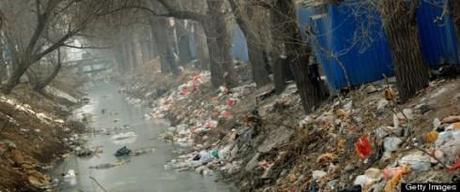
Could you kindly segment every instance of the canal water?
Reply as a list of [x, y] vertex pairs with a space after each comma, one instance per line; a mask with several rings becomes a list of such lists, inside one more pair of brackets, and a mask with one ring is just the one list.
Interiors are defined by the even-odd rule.
[[[168, 123], [154, 120], [147, 120], [143, 117], [147, 109], [140, 106], [129, 104], [125, 99], [123, 95], [118, 92], [118, 86], [114, 84], [99, 82], [87, 92], [91, 102], [77, 111], [75, 115], [91, 114], [90, 127], [99, 130], [103, 129], [113, 133], [109, 135], [103, 134], [89, 134], [84, 136], [88, 139], [87, 146], [91, 148], [98, 147], [104, 151], [89, 158], [83, 158], [72, 156], [60, 163], [52, 173], [60, 179], [59, 191], [70, 192], [78, 191], [89, 192], [107, 191], [114, 192], [206, 192], [214, 192], [236, 191], [234, 187], [228, 184], [215, 181], [216, 177], [202, 176], [195, 172], [168, 170], [164, 168], [165, 163], [178, 155], [173, 152], [178, 149], [173, 145], [166, 143], [160, 138], [160, 134], [168, 128]], [[131, 156], [121, 161], [114, 156], [115, 152], [124, 145], [133, 150], [140, 149], [149, 149], [148, 153], [137, 156]], [[131, 138], [118, 140], [113, 138], [115, 133], [125, 133], [134, 132], [136, 136]], [[118, 164], [114, 167], [103, 169], [89, 168], [107, 163]], [[123, 130], [112, 131], [116, 128]], [[65, 178], [62, 174], [67, 174]]]

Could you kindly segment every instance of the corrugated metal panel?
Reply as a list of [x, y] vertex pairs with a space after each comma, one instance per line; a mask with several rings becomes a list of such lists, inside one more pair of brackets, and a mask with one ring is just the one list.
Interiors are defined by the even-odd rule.
[[336, 90], [350, 85], [354, 86], [382, 79], [384, 75], [391, 76], [393, 72], [391, 53], [381, 26], [381, 22], [376, 11], [369, 11], [368, 7], [358, 6], [352, 3], [343, 3], [339, 5], [328, 5], [327, 13], [325, 17], [320, 17], [312, 21], [314, 32], [314, 37], [312, 43], [314, 51], [319, 63], [323, 66], [323, 70], [328, 80], [329, 85]]
[[[377, 10], [367, 6], [363, 1], [349, 0], [338, 5], [327, 5], [327, 9], [322, 12], [315, 8], [308, 8], [310, 17], [312, 28], [314, 33], [312, 41], [312, 46], [318, 61], [322, 66], [328, 82], [333, 89], [337, 90], [350, 85], [354, 86], [378, 80], [383, 79], [383, 75], [389, 76], [393, 76], [393, 62], [391, 49], [389, 47], [382, 25], [380, 16]], [[420, 38], [422, 50], [426, 61], [431, 67], [435, 68], [443, 64], [459, 64], [459, 57], [455, 29], [451, 17], [442, 15], [443, 4], [447, 0], [424, 0], [417, 12], [417, 22], [420, 29]], [[301, 24], [306, 22], [300, 19]], [[314, 15], [322, 15], [319, 17]]]
[[458, 58], [457, 40], [455, 32], [455, 28], [451, 16], [442, 13], [446, 2], [446, 0], [423, 0], [417, 12], [417, 22], [419, 29], [422, 50], [426, 62], [432, 67], [437, 67], [443, 64], [458, 64], [459, 62]]
[[297, 11], [297, 13], [298, 21], [301, 32], [302, 37], [305, 38], [305, 31], [308, 26], [310, 26], [310, 17], [311, 17], [313, 13], [308, 9], [307, 8], [299, 7]]

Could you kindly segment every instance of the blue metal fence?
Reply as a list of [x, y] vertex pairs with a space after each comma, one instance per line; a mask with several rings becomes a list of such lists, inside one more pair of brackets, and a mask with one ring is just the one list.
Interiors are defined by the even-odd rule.
[[248, 50], [246, 39], [242, 31], [238, 25], [235, 25], [232, 32], [232, 54], [233, 58], [239, 60], [247, 62], [249, 61]]
[[[337, 90], [350, 85], [354, 86], [378, 80], [383, 79], [384, 75], [389, 76], [393, 75], [393, 62], [391, 49], [389, 48], [378, 11], [367, 5], [364, 1], [348, 0], [337, 5], [330, 4], [323, 8], [310, 8], [300, 10], [309, 13], [299, 14], [299, 18], [306, 14], [310, 20], [299, 19], [300, 26], [311, 25], [313, 36], [311, 43], [316, 57], [318, 61], [322, 66], [331, 88]], [[420, 29], [420, 40], [423, 54], [427, 63], [432, 67], [436, 67], [442, 64], [457, 64], [459, 60], [459, 56], [457, 50], [457, 40], [451, 18], [442, 15], [442, 7], [446, 0], [424, 0], [417, 11], [417, 22]]]
[[455, 32], [455, 27], [452, 18], [444, 13], [443, 12], [444, 7], [447, 2], [446, 0], [423, 0], [417, 12], [417, 24], [418, 24], [421, 42], [422, 53], [424, 54], [425, 60], [431, 67], [437, 67], [443, 64], [459, 64], [458, 59], [457, 40]]
[[393, 70], [391, 52], [388, 46], [387, 41], [382, 29], [382, 24], [377, 12], [366, 7], [358, 7], [352, 3], [343, 3], [339, 5], [331, 5], [327, 6], [326, 12], [312, 19], [312, 25], [313, 33], [312, 46], [318, 61], [321, 65], [331, 87], [336, 90], [351, 85], [358, 85], [382, 79], [384, 75], [391, 76]]

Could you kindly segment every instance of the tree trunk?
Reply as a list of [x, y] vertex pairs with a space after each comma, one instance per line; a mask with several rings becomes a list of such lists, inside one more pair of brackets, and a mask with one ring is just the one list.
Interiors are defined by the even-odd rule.
[[[291, 73], [289, 63], [286, 59], [287, 59], [283, 50], [285, 49], [285, 36], [288, 36], [288, 31], [284, 28], [286, 19], [290, 19], [285, 16], [283, 12], [279, 11], [276, 9], [272, 9], [270, 17], [271, 17], [271, 29], [270, 31], [272, 39], [271, 43], [271, 48], [270, 55], [273, 68], [273, 74], [275, 89], [278, 94], [282, 93], [286, 86], [286, 82], [288, 79], [288, 74]], [[277, 5], [277, 0], [273, 0], [273, 5]]]
[[384, 26], [389, 42], [391, 48], [392, 48], [395, 61], [395, 71], [398, 89], [400, 98], [403, 102], [412, 97], [420, 90], [428, 86], [428, 68], [424, 63], [419, 41], [419, 35], [415, 17], [415, 12], [417, 5], [416, 0], [411, 2], [410, 5], [403, 0], [383, 0], [383, 5], [381, 10]]
[[206, 39], [208, 47], [209, 58], [210, 62], [211, 82], [214, 88], [217, 88], [223, 85], [224, 85], [223, 72], [221, 64], [222, 63], [218, 62], [224, 59], [221, 57], [219, 49], [220, 49], [216, 39], [217, 33], [214, 27], [205, 25], [208, 27], [205, 27]]
[[130, 45], [131, 49], [130, 48], [131, 54], [130, 52], [131, 58], [131, 71], [135, 71], [136, 68], [138, 64], [137, 45], [136, 47], [135, 39], [131, 38], [130, 43], [129, 41]]
[[60, 71], [62, 67], [61, 57], [61, 53], [59, 49], [58, 50], [57, 59], [57, 63], [51, 74], [47, 77], [44, 80], [40, 81], [34, 85], [33, 90], [39, 92], [40, 92], [47, 86], [56, 78]]
[[179, 70], [174, 57], [173, 48], [173, 43], [172, 38], [170, 35], [170, 28], [169, 24], [168, 19], [162, 18], [158, 20], [158, 24], [156, 28], [155, 27], [156, 33], [156, 38], [155, 39], [159, 44], [157, 45], [160, 52], [161, 68], [162, 73], [168, 73], [179, 74]]
[[149, 41], [148, 40], [144, 40], [139, 42], [140, 46], [141, 58], [141, 63], [143, 64], [147, 63], [150, 59], [150, 52], [148, 44]]
[[151, 21], [150, 24], [150, 39], [149, 46], [151, 51], [150, 56], [151, 54], [150, 60], [155, 58], [156, 57], [160, 55], [159, 48], [159, 43], [156, 34], [156, 26], [154, 21]]
[[123, 48], [123, 44], [121, 43], [119, 43], [114, 51], [114, 56], [116, 59], [119, 72], [124, 71], [123, 69], [124, 67], [124, 58], [123, 53], [124, 55]]
[[174, 20], [176, 21], [175, 30], [176, 28], [177, 44], [178, 48], [177, 50], [179, 58], [178, 64], [182, 66], [189, 64], [189, 63], [192, 59], [190, 48], [190, 42], [189, 29], [186, 24], [185, 21], [179, 20]]
[[206, 35], [204, 31], [202, 26], [198, 24], [194, 24], [194, 29], [195, 45], [197, 61], [198, 68], [202, 69], [203, 70], [209, 70], [209, 57], [208, 46], [206, 40]]
[[[248, 52], [250, 65], [251, 65], [253, 81], [260, 87], [270, 83], [269, 75], [266, 66], [264, 54], [264, 48], [262, 43], [252, 27], [250, 27], [254, 25], [248, 19], [250, 18], [245, 18], [242, 13], [241, 8], [235, 0], [229, 0], [231, 6], [237, 22], [246, 38], [246, 40], [248, 47]], [[249, 9], [251, 7], [246, 7]]]
[[122, 67], [122, 72], [125, 72], [129, 70], [129, 53], [128, 48], [126, 44], [126, 42], [123, 42], [121, 46], [122, 48], [122, 56], [123, 60]]
[[[236, 74], [233, 66], [233, 60], [231, 54], [231, 49], [230, 38], [229, 33], [227, 27], [227, 22], [225, 14], [223, 8], [224, 1], [207, 0], [208, 6], [208, 17], [207, 21], [205, 25], [205, 30], [207, 34], [208, 43], [211, 65], [211, 80], [215, 88], [223, 84], [229, 88], [237, 86], [238, 82]], [[217, 74], [212, 74], [214, 72]]]
[[254, 82], [260, 87], [270, 83], [269, 73], [268, 72], [266, 66], [264, 53], [263, 48], [260, 48], [261, 44], [255, 43], [250, 39], [246, 42], [248, 42], [248, 49], [249, 59], [252, 69], [252, 73]]
[[10, 94], [15, 87], [20, 83], [20, 79], [22, 76], [26, 71], [28, 67], [28, 65], [22, 64], [20, 64], [12, 73], [11, 75], [6, 82], [1, 88], [2, 93], [6, 94]]
[[456, 27], [457, 37], [457, 41], [460, 40], [460, 1], [458, 0], [450, 0], [450, 5], [452, 8], [452, 16], [454, 20], [454, 23]]
[[[3, 57], [3, 49], [4, 45], [3, 45], [0, 40], [0, 85], [1, 85], [3, 81], [7, 78], [7, 65], [5, 59]], [[1, 11], [0, 13], [0, 18], [1, 16]], [[0, 19], [1, 21], [1, 17]]]
[[296, 8], [295, 4], [293, 0], [275, 0], [274, 8], [284, 15], [279, 15], [283, 21], [281, 27], [284, 29], [282, 34], [280, 34], [285, 46], [285, 50], [291, 71], [293, 72], [296, 83], [302, 102], [303, 108], [307, 114], [317, 108], [326, 97], [326, 92], [323, 88], [321, 80], [318, 71], [314, 71], [315, 68], [309, 68], [308, 63], [311, 53], [310, 49], [307, 49], [305, 43], [301, 38], [300, 31], [297, 21]]
[[284, 63], [281, 63], [281, 60], [278, 55], [274, 54], [272, 55], [273, 69], [273, 75], [275, 91], [278, 94], [280, 94], [285, 90], [286, 86], [286, 82], [284, 77], [283, 68]]
[[0, 61], [0, 85], [7, 77], [7, 66], [5, 62], [4, 61]]
[[132, 60], [133, 62], [132, 55], [132, 49], [131, 44], [129, 40], [128, 39], [126, 43], [126, 47], [127, 63], [127, 71], [131, 72], [132, 70]]

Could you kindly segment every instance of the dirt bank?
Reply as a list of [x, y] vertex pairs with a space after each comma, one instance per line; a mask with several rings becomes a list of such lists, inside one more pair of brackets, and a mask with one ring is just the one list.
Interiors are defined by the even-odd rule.
[[[66, 120], [73, 108], [79, 105], [78, 101], [75, 97], [81, 96], [78, 92], [72, 91], [72, 96], [55, 88], [49, 87], [45, 93], [37, 93], [32, 91], [26, 85], [18, 87], [11, 95], [0, 95], [0, 191], [42, 191], [46, 189], [51, 189], [52, 180], [46, 173], [52, 168], [54, 162], [60, 159], [64, 153], [69, 149], [66, 146], [66, 139], [75, 133], [82, 131], [83, 127], [80, 123]], [[60, 86], [55, 84], [56, 88]]]

